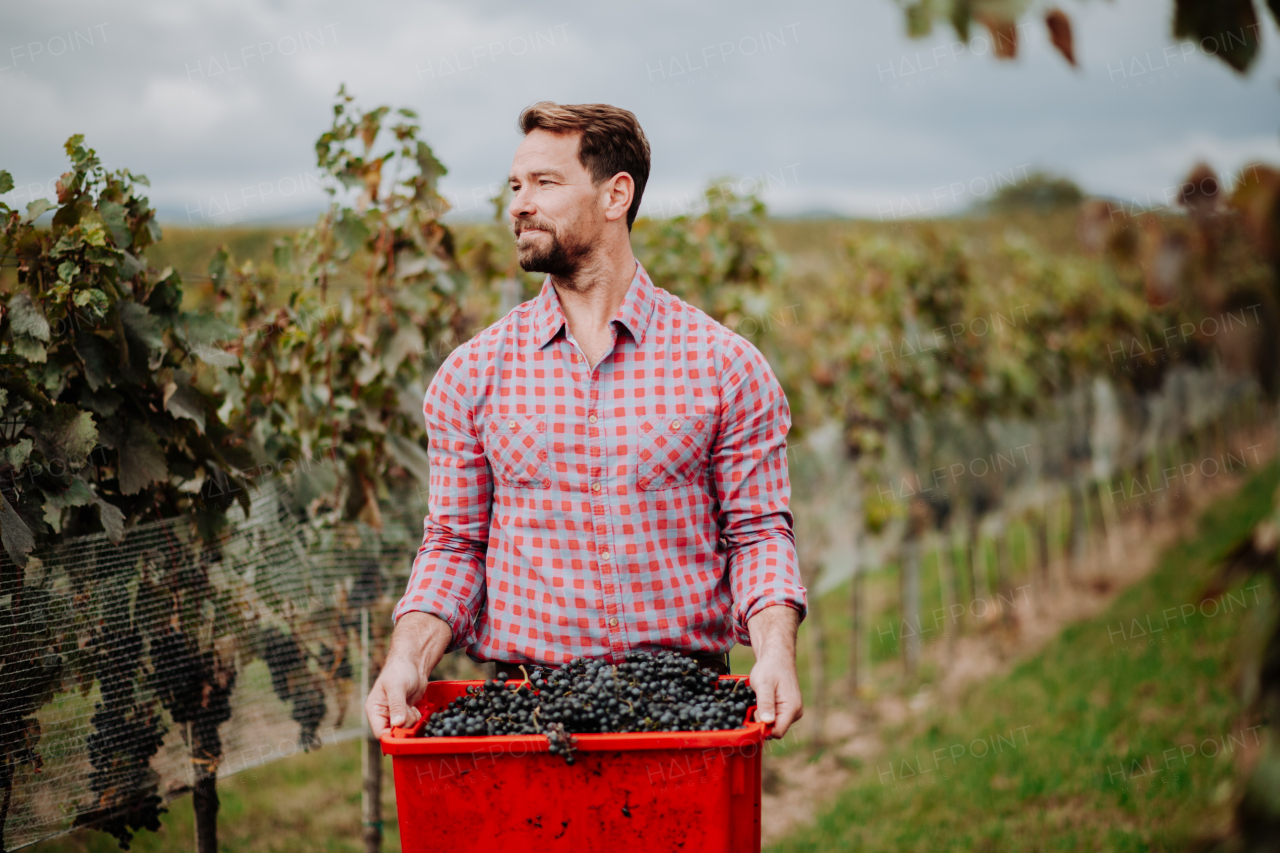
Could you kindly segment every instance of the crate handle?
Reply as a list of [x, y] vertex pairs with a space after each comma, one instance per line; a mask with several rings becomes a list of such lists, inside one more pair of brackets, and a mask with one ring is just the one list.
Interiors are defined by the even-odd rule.
[[434, 703], [427, 702], [417, 709], [422, 713], [419, 719], [411, 728], [395, 727], [391, 727], [390, 738], [415, 738], [419, 736], [423, 728], [425, 727], [430, 716], [436, 709]]

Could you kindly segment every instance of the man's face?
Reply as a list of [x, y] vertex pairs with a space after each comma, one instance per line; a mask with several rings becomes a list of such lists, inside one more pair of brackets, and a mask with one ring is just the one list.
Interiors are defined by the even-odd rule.
[[536, 128], [524, 137], [514, 156], [509, 181], [514, 196], [509, 206], [510, 225], [516, 237], [519, 264], [525, 271], [549, 273], [559, 278], [572, 278], [605, 225], [603, 187], [593, 186], [589, 173], [577, 158], [580, 133], [552, 133]]

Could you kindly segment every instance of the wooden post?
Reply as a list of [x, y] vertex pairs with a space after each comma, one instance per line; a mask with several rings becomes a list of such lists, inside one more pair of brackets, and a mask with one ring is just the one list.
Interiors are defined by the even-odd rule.
[[1038, 578], [1037, 612], [1043, 615], [1044, 607], [1050, 587], [1050, 563], [1049, 502], [1046, 498], [1043, 508], [1034, 515], [1038, 563]]
[[908, 676], [914, 676], [917, 670], [920, 657], [920, 579], [921, 545], [919, 537], [910, 532], [902, 544], [901, 555], [901, 623], [906, 626], [906, 631], [900, 631], [899, 636], [905, 671]]
[[957, 633], [954, 629], [957, 623], [953, 610], [957, 597], [953, 567], [952, 563], [954, 556], [951, 552], [952, 542], [949, 528], [938, 535], [938, 545], [936, 550], [942, 603], [946, 610], [947, 620], [944, 624], [947, 635], [947, 646], [948, 662], [954, 657], [955, 645]]
[[862, 675], [863, 649], [863, 581], [865, 537], [864, 518], [860, 495], [861, 482], [856, 465], [851, 471], [854, 482], [851, 507], [853, 571], [851, 581], [850, 605], [851, 627], [849, 650], [849, 666], [848, 689], [849, 698], [855, 702], [858, 698]]
[[191, 761], [193, 778], [192, 791], [192, 801], [195, 823], [196, 849], [197, 853], [218, 853], [217, 834], [217, 815], [220, 805], [216, 788], [216, 769], [203, 756], [203, 746], [195, 741], [196, 729], [189, 721], [186, 725], [187, 740]]
[[[997, 597], [995, 604], [999, 610], [1001, 622], [1006, 626], [1012, 625], [1015, 619], [1012, 609], [1015, 597], [1012, 581], [1012, 546], [1010, 529], [1006, 524], [995, 536], [994, 548], [996, 553]], [[1005, 608], [1007, 594], [1010, 609]]]
[[811, 742], [814, 747], [821, 747], [825, 742], [826, 680], [826, 661], [822, 612], [819, 596], [815, 594], [810, 599], [805, 631], [809, 655], [810, 701], [806, 701], [806, 717], [812, 715], [811, 726]]
[[[363, 739], [362, 760], [362, 832], [366, 853], [379, 853], [383, 834], [380, 803], [381, 795], [382, 757], [380, 745], [365, 720], [366, 735]], [[361, 687], [362, 707], [369, 694], [374, 678], [372, 671], [369, 612], [366, 607], [361, 609]]]
[[980, 518], [975, 514], [970, 517], [966, 530], [966, 539], [964, 545], [964, 555], [965, 567], [968, 577], [968, 593], [969, 604], [966, 609], [971, 617], [974, 613], [973, 605], [978, 599], [987, 597], [984, 593], [988, 585], [982, 539], [980, 529]]
[[862, 593], [863, 575], [861, 562], [856, 562], [851, 582], [851, 597], [850, 602], [852, 623], [849, 652], [850, 657], [848, 686], [850, 699], [858, 699], [858, 690], [860, 685], [862, 652], [862, 621], [863, 599]]
[[1071, 519], [1069, 537], [1070, 561], [1070, 578], [1072, 582], [1078, 582], [1088, 558], [1089, 542], [1089, 527], [1086, 513], [1087, 495], [1085, 489], [1085, 481], [1082, 473], [1076, 472], [1071, 478], [1069, 489], [1070, 497], [1070, 515]]
[[[1111, 564], [1118, 567], [1123, 561], [1124, 546], [1121, 527], [1119, 523], [1119, 514], [1116, 507], [1110, 481], [1095, 480], [1093, 486], [1097, 493], [1097, 500], [1104, 526], [1104, 534], [1108, 547], [1108, 553]], [[1103, 494], [1104, 489], [1108, 494]]]

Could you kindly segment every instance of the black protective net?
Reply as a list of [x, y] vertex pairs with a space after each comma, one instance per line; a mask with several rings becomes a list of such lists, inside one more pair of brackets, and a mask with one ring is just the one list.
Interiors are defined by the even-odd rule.
[[228, 527], [214, 544], [199, 539], [189, 518], [135, 526], [118, 546], [102, 535], [80, 538], [34, 556], [25, 571], [5, 562], [0, 586], [0, 774], [4, 800], [4, 849], [13, 849], [81, 826], [92, 825], [125, 840], [139, 827], [157, 828], [156, 807], [189, 791], [200, 775], [212, 771], [221, 776], [364, 734], [361, 683], [366, 652], [376, 663], [391, 627], [390, 613], [401, 592], [421, 537], [423, 511], [411, 500], [377, 532], [362, 526], [312, 524], [298, 509], [287, 478], [276, 477], [254, 488], [250, 515], [233, 506]]

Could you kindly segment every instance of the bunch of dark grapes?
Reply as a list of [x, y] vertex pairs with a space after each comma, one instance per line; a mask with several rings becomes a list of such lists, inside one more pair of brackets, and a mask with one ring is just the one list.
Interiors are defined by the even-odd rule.
[[[281, 702], [292, 703], [291, 717], [300, 725], [300, 744], [306, 752], [322, 746], [316, 732], [328, 709], [325, 696], [308, 669], [305, 649], [295, 636], [283, 633], [273, 626], [262, 632], [262, 655], [270, 670], [273, 690]], [[335, 654], [323, 645], [321, 651], [328, 651], [330, 663]], [[346, 677], [350, 677], [349, 662], [344, 658], [347, 669]]]
[[744, 725], [747, 710], [756, 703], [755, 691], [742, 681], [721, 681], [714, 672], [700, 670], [694, 660], [674, 652], [630, 653], [622, 663], [614, 664], [581, 658], [552, 670], [540, 667], [525, 672], [525, 680], [508, 687], [506, 673], [473, 688], [430, 717], [423, 731], [424, 736], [547, 735], [553, 753], [562, 754], [573, 764], [573, 734], [672, 731], [705, 731], [735, 729]]
[[129, 850], [134, 833], [144, 828], [156, 833], [161, 827], [159, 817], [164, 811], [151, 761], [162, 745], [165, 729], [154, 700], [138, 690], [143, 640], [142, 635], [126, 630], [107, 630], [95, 637], [92, 647], [98, 658], [97, 671], [101, 700], [96, 705], [92, 721], [95, 731], [88, 738], [87, 747], [93, 770], [88, 780], [95, 797], [89, 806], [77, 816], [74, 826], [91, 826], [115, 837], [123, 850]]

